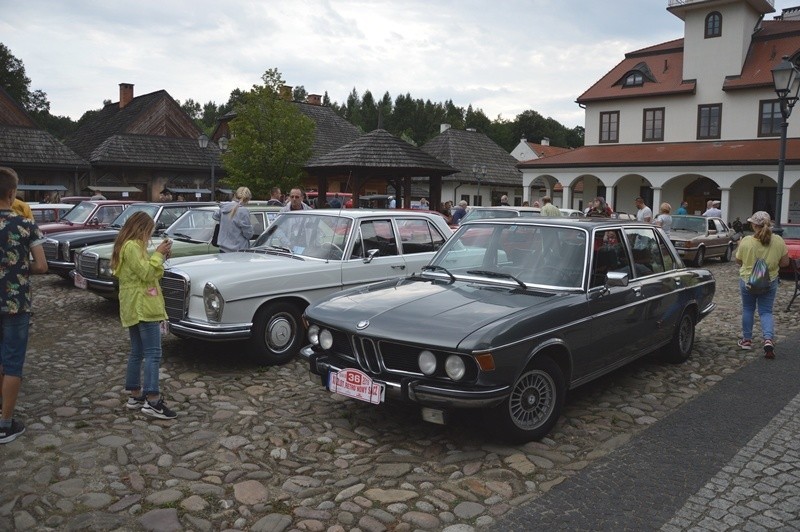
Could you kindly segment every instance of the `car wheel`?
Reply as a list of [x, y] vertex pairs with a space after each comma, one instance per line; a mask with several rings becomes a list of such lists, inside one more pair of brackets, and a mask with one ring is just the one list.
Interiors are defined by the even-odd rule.
[[724, 262], [730, 262], [732, 258], [733, 254], [733, 246], [728, 246], [725, 251], [725, 252], [721, 257], [721, 261]]
[[565, 379], [562, 370], [554, 360], [544, 355], [533, 360], [514, 383], [509, 396], [502, 404], [487, 412], [502, 438], [515, 442], [523, 442], [539, 440], [550, 432], [560, 416], [566, 393]]
[[705, 249], [704, 247], [700, 247], [697, 252], [694, 262], [697, 267], [702, 267], [705, 261]]
[[258, 311], [254, 321], [250, 344], [250, 352], [262, 363], [268, 365], [279, 365], [287, 362], [298, 352], [304, 333], [301, 318], [301, 311], [293, 304], [286, 302], [275, 302], [267, 305]]
[[684, 311], [678, 323], [673, 335], [671, 342], [663, 348], [661, 358], [665, 361], [671, 363], [681, 363], [686, 361], [691, 354], [695, 337], [695, 320], [693, 314], [688, 311]]

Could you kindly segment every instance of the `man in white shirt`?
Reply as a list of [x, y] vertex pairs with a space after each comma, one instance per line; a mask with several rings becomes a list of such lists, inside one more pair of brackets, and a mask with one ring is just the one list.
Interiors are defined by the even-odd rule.
[[703, 214], [704, 217], [722, 217], [722, 212], [719, 207], [721, 206], [721, 202], [718, 200], [712, 201], [712, 206], [706, 210]]
[[652, 210], [646, 206], [644, 201], [642, 197], [637, 197], [635, 202], [637, 209], [637, 221], [648, 223], [652, 223]]

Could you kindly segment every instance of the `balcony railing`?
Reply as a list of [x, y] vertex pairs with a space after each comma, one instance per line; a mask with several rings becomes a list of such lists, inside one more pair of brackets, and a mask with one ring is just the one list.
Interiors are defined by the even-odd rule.
[[[668, 7], [672, 7], [700, 2], [706, 1], [708, 0], [668, 0]], [[769, 5], [774, 9], [774, 0], [766, 0]]]

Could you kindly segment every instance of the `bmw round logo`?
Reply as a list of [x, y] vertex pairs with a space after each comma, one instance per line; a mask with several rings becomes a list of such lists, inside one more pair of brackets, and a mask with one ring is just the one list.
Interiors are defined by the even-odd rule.
[[370, 323], [369, 320], [361, 320], [357, 325], [357, 329], [360, 330], [364, 329], [368, 327]]

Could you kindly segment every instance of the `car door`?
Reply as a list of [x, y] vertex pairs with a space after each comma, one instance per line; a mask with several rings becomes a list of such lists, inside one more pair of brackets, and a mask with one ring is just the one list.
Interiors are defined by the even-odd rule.
[[342, 283], [344, 287], [404, 276], [407, 274], [406, 263], [399, 249], [397, 236], [391, 218], [387, 218], [359, 220], [352, 228], [353, 234], [352, 243], [347, 259], [343, 261], [342, 270]]
[[402, 253], [407, 269], [406, 274], [411, 274], [420, 271], [422, 267], [428, 264], [436, 251], [442, 246], [446, 239], [428, 220], [417, 218], [396, 218], [395, 222], [396, 230], [400, 240]]
[[[576, 361], [576, 379], [605, 370], [610, 366], [633, 357], [636, 351], [636, 342], [642, 322], [642, 309], [644, 302], [641, 286], [641, 281], [634, 277], [631, 261], [631, 254], [621, 228], [595, 232], [591, 259], [592, 271], [587, 299], [591, 325], [592, 336], [591, 341], [582, 360]], [[611, 286], [604, 288], [606, 276], [610, 272], [627, 273], [629, 281], [627, 286]], [[585, 370], [579, 374], [579, 366]]]
[[728, 229], [722, 220], [714, 218], [709, 220], [709, 231], [711, 234], [712, 227], [714, 232], [713, 245], [709, 247], [709, 255], [714, 256], [720, 256], [724, 255], [729, 244], [729, 239]]

